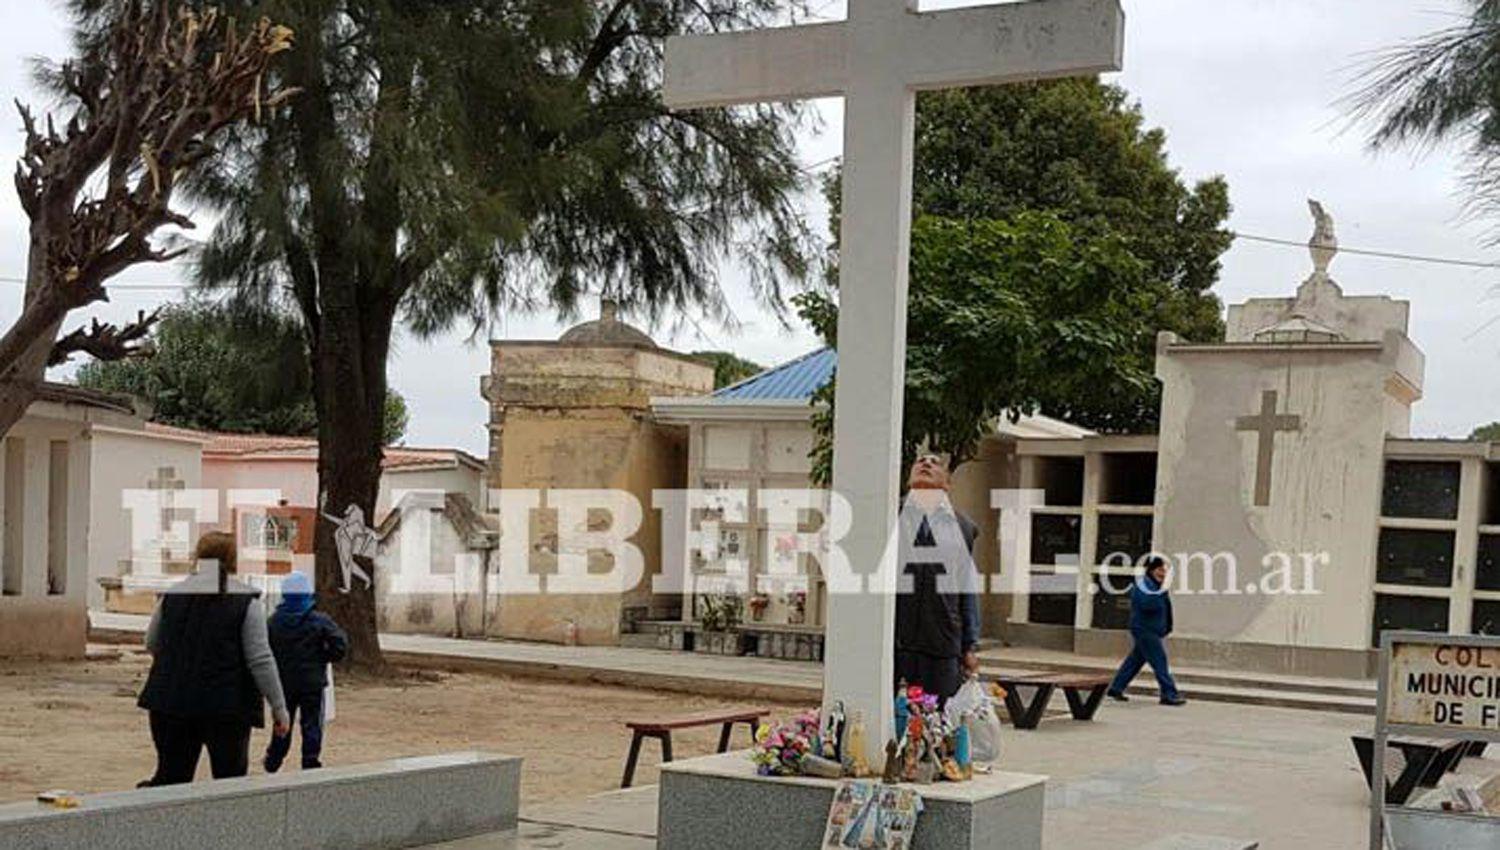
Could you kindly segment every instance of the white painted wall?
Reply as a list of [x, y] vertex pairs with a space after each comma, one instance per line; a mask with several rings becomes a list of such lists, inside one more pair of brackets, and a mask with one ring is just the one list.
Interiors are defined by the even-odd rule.
[[394, 495], [401, 491], [431, 490], [446, 493], [459, 493], [465, 495], [477, 510], [483, 511], [487, 503], [485, 497], [484, 475], [483, 470], [462, 465], [450, 469], [398, 468], [386, 470], [382, 477], [377, 501], [376, 516], [381, 518], [398, 500]]
[[[0, 595], [0, 658], [7, 655], [81, 657], [86, 644], [90, 470], [88, 424], [61, 407], [57, 418], [28, 413], [3, 440], [19, 440], [23, 468], [22, 505], [6, 504], [5, 487], [0, 487], [0, 518], [19, 507], [19, 522], [0, 522], [0, 559], [10, 550], [4, 538], [7, 528], [21, 530], [21, 582], [18, 595]], [[67, 464], [66, 530], [60, 543], [64, 546], [64, 592], [51, 594], [48, 587], [49, 513], [52, 442], [65, 441]], [[6, 480], [8, 452], [0, 450], [0, 483]], [[51, 412], [56, 406], [37, 403], [32, 411]]]
[[[1158, 359], [1157, 371], [1164, 384], [1156, 506], [1156, 548], [1168, 554], [1232, 552], [1238, 559], [1237, 591], [1264, 574], [1263, 559], [1271, 552], [1328, 554], [1328, 563], [1316, 570], [1318, 595], [1230, 595], [1221, 570], [1217, 596], [1175, 594], [1177, 635], [1211, 640], [1359, 650], [1368, 648], [1387, 422], [1391, 421], [1386, 385], [1391, 372], [1378, 351], [1299, 351], [1287, 345], [1256, 351], [1168, 351]], [[1256, 413], [1263, 390], [1276, 390], [1281, 401], [1278, 412], [1302, 416], [1301, 430], [1276, 435], [1270, 506], [1254, 506], [1257, 436], [1235, 430], [1235, 419]], [[1189, 580], [1201, 585], [1201, 570]]]
[[121, 563], [147, 548], [156, 548], [156, 540], [134, 540], [132, 514], [124, 505], [125, 490], [146, 488], [162, 468], [171, 467], [187, 489], [203, 488], [200, 441], [179, 436], [131, 429], [100, 428], [93, 431], [90, 464], [93, 486], [90, 495], [91, 522], [88, 543], [88, 600], [90, 608], [103, 609], [104, 595], [97, 579], [122, 574]]

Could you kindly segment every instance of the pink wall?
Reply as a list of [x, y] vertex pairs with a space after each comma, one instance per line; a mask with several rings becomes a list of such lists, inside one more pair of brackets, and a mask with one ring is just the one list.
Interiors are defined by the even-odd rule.
[[234, 489], [279, 490], [284, 501], [290, 506], [315, 508], [317, 498], [317, 471], [316, 460], [312, 458], [273, 460], [259, 458], [251, 462], [236, 458], [216, 458], [205, 455], [202, 461], [202, 488], [220, 491], [219, 527], [227, 530], [229, 523], [227, 492]]

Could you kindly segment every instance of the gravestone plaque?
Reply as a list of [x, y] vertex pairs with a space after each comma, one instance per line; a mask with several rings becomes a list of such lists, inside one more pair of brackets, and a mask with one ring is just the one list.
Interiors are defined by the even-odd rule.
[[1480, 600], [1475, 602], [1473, 607], [1472, 632], [1477, 635], [1500, 636], [1500, 601], [1490, 600]]
[[1095, 578], [1097, 591], [1093, 600], [1093, 627], [1097, 629], [1116, 630], [1123, 630], [1129, 627], [1130, 607], [1129, 589], [1135, 580], [1133, 576], [1097, 574]]
[[1443, 633], [1448, 631], [1449, 619], [1449, 603], [1447, 599], [1437, 598], [1376, 594], [1372, 634], [1372, 646], [1379, 647], [1381, 632], [1388, 630], [1406, 630]]
[[1148, 515], [1101, 514], [1098, 518], [1096, 557], [1099, 563], [1124, 566], [1123, 556], [1132, 565], [1139, 564], [1142, 558], [1151, 551], [1153, 530], [1153, 517]]
[[1434, 587], [1449, 587], [1452, 583], [1455, 533], [1451, 531], [1416, 529], [1381, 528], [1377, 558], [1377, 579], [1378, 583]]
[[1071, 626], [1075, 624], [1076, 616], [1076, 593], [1032, 593], [1029, 604], [1029, 620], [1033, 623]]
[[1034, 513], [1032, 517], [1030, 563], [1036, 565], [1055, 565], [1061, 563], [1076, 565], [1081, 548], [1081, 516]]
[[1037, 459], [1039, 484], [1045, 495], [1045, 505], [1081, 507], [1083, 500], [1084, 462], [1083, 457], [1042, 457]]
[[1383, 494], [1382, 515], [1388, 517], [1434, 519], [1453, 519], [1457, 518], [1461, 469], [1458, 462], [1394, 461], [1386, 463]]
[[1483, 534], [1479, 536], [1475, 581], [1477, 590], [1500, 590], [1500, 534]]
[[1157, 467], [1157, 454], [1149, 452], [1122, 452], [1103, 455], [1103, 483], [1100, 502], [1104, 504], [1142, 506], [1154, 504]]

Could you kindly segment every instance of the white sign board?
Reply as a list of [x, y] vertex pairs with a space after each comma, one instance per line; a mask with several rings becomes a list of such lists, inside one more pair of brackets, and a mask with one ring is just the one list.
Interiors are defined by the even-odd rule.
[[1410, 643], [1397, 641], [1392, 644], [1388, 675], [1385, 720], [1391, 724], [1443, 727], [1449, 729], [1500, 730], [1500, 648], [1449, 643]]

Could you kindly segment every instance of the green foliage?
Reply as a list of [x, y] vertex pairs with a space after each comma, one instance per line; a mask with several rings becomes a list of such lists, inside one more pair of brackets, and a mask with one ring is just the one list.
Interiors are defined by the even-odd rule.
[[[1143, 115], [1124, 90], [1089, 78], [923, 93], [918, 99], [908, 361], [904, 444], [909, 452], [925, 440], [963, 459], [973, 452], [987, 419], [1004, 411], [1041, 412], [1105, 432], [1150, 431], [1157, 425], [1159, 389], [1152, 379], [1157, 331], [1172, 331], [1193, 341], [1222, 339], [1221, 303], [1211, 290], [1232, 237], [1222, 228], [1230, 213], [1227, 184], [1219, 176], [1188, 187], [1167, 161], [1164, 131], [1146, 127]], [[825, 293], [795, 298], [800, 314], [833, 345], [837, 303]], [[821, 438], [812, 458], [818, 471], [829, 469], [831, 413], [813, 418]], [[839, 223], [839, 174], [825, 181], [836, 234]], [[827, 387], [817, 400], [832, 403], [833, 391]]]
[[227, 147], [212, 178], [196, 182], [197, 196], [225, 212], [200, 266], [205, 283], [232, 284], [307, 311], [318, 302], [329, 239], [357, 277], [373, 313], [389, 301], [411, 330], [426, 336], [463, 322], [478, 330], [498, 310], [509, 307], [572, 309], [591, 286], [608, 291], [624, 308], [654, 317], [664, 310], [723, 311], [716, 273], [719, 257], [731, 253], [750, 263], [767, 304], [781, 305], [781, 284], [807, 273], [809, 236], [793, 202], [806, 179], [798, 169], [794, 133], [803, 112], [781, 104], [672, 114], [660, 102], [662, 42], [670, 33], [755, 27], [785, 15], [787, 4], [773, 0], [410, 0], [383, 2], [266, 0], [247, 4], [243, 14], [271, 13], [295, 28], [299, 46], [286, 68], [287, 82], [304, 89], [291, 106]]
[[1144, 116], [1122, 88], [1085, 78], [1053, 81], [925, 94], [919, 102], [914, 198], [917, 213], [960, 219], [1009, 219], [1026, 210], [1047, 210], [1069, 224], [1081, 238], [1118, 236], [1145, 266], [1142, 284], [1157, 287], [1159, 303], [1150, 306], [1163, 327], [1199, 342], [1221, 338], [1220, 302], [1210, 291], [1220, 271], [1219, 258], [1232, 242], [1223, 226], [1230, 212], [1227, 183], [1218, 176], [1188, 187], [1167, 161], [1165, 131], [1146, 127]]
[[1500, 442], [1500, 422], [1492, 422], [1475, 428], [1467, 438], [1472, 441], [1477, 441]]
[[[76, 381], [83, 387], [129, 394], [147, 401], [153, 409], [152, 421], [180, 427], [219, 432], [312, 436], [317, 428], [303, 332], [298, 322], [282, 314], [238, 305], [197, 301], [165, 308], [153, 334], [154, 356], [109, 362], [92, 361], [79, 368]], [[409, 423], [405, 400], [395, 392], [388, 394], [384, 434], [388, 443], [400, 441]]]
[[[919, 219], [913, 227], [903, 457], [909, 464], [922, 444], [949, 455], [954, 466], [971, 457], [982, 437], [998, 416], [1069, 410], [1079, 400], [1103, 393], [1142, 395], [1150, 390], [1153, 372], [1131, 354], [1155, 332], [1143, 321], [1145, 264], [1129, 252], [1127, 240], [1115, 235], [1085, 237], [1051, 213], [1021, 212], [1011, 221], [959, 221], [930, 216]], [[823, 333], [833, 312], [827, 295], [808, 294], [797, 299], [802, 312]], [[818, 479], [826, 481], [831, 458], [826, 451], [814, 457]], [[824, 412], [814, 425], [826, 434], [832, 421]]]
[[719, 594], [703, 597], [701, 601], [699, 623], [704, 630], [710, 632], [727, 632], [738, 626], [742, 620], [743, 601], [739, 596]]
[[739, 357], [731, 352], [713, 351], [700, 351], [691, 353], [692, 357], [713, 367], [715, 371], [715, 389], [721, 389], [747, 379], [764, 371], [765, 367], [751, 361]]
[[1372, 54], [1365, 63], [1355, 89], [1342, 103], [1354, 120], [1371, 124], [1370, 145], [1376, 150], [1411, 144], [1420, 148], [1451, 139], [1465, 143], [1463, 174], [1472, 210], [1493, 218], [1500, 214], [1500, 88], [1500, 3], [1495, 0], [1467, 0], [1470, 11], [1466, 20]]

